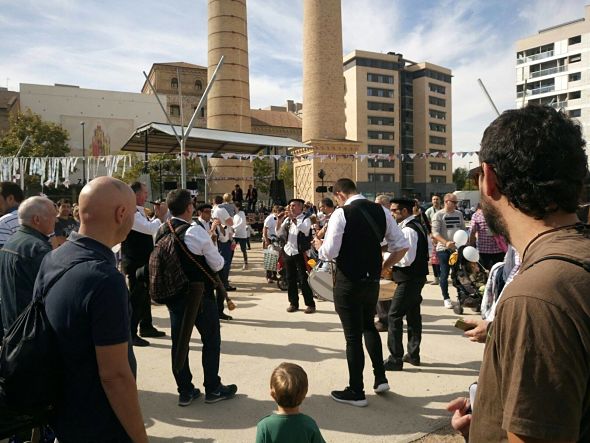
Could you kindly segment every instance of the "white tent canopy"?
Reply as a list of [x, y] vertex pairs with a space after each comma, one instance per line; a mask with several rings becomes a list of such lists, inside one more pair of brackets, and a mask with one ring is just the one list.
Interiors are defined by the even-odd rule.
[[[290, 138], [201, 128], [192, 128], [188, 137], [185, 148], [186, 152], [217, 153], [229, 152], [254, 154], [265, 148], [309, 148], [309, 146]], [[169, 153], [180, 152], [180, 148], [174, 131], [180, 136], [188, 128], [174, 125], [174, 130], [169, 124], [151, 122], [138, 128], [132, 135], [122, 148], [123, 151], [156, 153]]]

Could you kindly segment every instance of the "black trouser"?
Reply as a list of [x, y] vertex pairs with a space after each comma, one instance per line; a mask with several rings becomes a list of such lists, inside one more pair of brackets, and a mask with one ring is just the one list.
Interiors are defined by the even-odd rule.
[[408, 341], [408, 354], [415, 359], [419, 359], [422, 328], [422, 323], [420, 311], [420, 305], [422, 301], [421, 291], [426, 281], [426, 277], [418, 278], [398, 283], [390, 307], [388, 317], [388, 348], [391, 355], [388, 360], [395, 364], [401, 364], [404, 353], [403, 340], [403, 318], [406, 316]]
[[489, 271], [492, 267], [495, 264], [504, 261], [505, 255], [506, 254], [502, 252], [500, 253], [496, 253], [490, 254], [484, 253], [480, 253], [480, 262], [485, 269]]
[[148, 277], [146, 273], [141, 279], [137, 279], [137, 270], [144, 266], [129, 265], [124, 268], [128, 278], [130, 303], [132, 309], [130, 326], [132, 336], [137, 335], [138, 325], [143, 330], [148, 330], [153, 328], [151, 310], [151, 303], [147, 283]]
[[382, 300], [384, 301], [379, 301], [377, 302], [376, 311], [378, 319], [379, 322], [386, 327], [387, 327], [388, 323], [388, 316], [391, 303], [391, 300]]
[[299, 254], [292, 256], [285, 254], [284, 256], [287, 275], [288, 287], [288, 299], [290, 304], [299, 308], [298, 283], [300, 285], [304, 300], [306, 306], [315, 307], [315, 302], [313, 298], [313, 294], [307, 280], [308, 277], [303, 255]]
[[363, 339], [364, 337], [365, 346], [372, 362], [374, 377], [380, 380], [385, 378], [385, 371], [383, 361], [382, 342], [379, 334], [374, 325], [375, 308], [379, 293], [379, 281], [352, 281], [346, 277], [337, 269], [334, 290], [333, 289], [335, 309], [340, 318], [342, 325], [346, 342], [346, 352], [349, 374], [349, 386], [355, 391], [361, 393], [364, 389], [363, 377], [364, 363]]
[[435, 278], [439, 278], [440, 274], [440, 265], [436, 264], [432, 264], [433, 274]]
[[[204, 386], [207, 393], [215, 391], [219, 386], [221, 381], [219, 376], [220, 350], [221, 337], [219, 319], [213, 295], [211, 289], [207, 289], [200, 306], [195, 323], [201, 337], [202, 345], [201, 358], [204, 376]], [[185, 298], [179, 298], [167, 304], [170, 315], [172, 344], [171, 354], [174, 358], [186, 302]], [[179, 393], [190, 393], [194, 387], [192, 380], [188, 355], [185, 364], [180, 371], [173, 371]]]
[[234, 237], [234, 239], [235, 243], [239, 245], [243, 255], [243, 259], [245, 264], [249, 263], [248, 262], [247, 247], [247, 238], [240, 238]]

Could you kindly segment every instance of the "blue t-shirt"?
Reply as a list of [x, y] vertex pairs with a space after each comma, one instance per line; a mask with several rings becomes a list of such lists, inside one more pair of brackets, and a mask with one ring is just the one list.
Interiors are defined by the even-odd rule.
[[[56, 412], [55, 420], [52, 424], [58, 440], [68, 442], [126, 442], [130, 440], [109, 404], [99, 378], [95, 347], [129, 343], [129, 362], [134, 375], [136, 371], [136, 364], [130, 340], [129, 311], [129, 301], [124, 276], [116, 270], [114, 254], [108, 247], [92, 239], [73, 232], [64, 244], [46, 256], [41, 266], [35, 285], [35, 294], [47, 294], [45, 303], [48, 320], [58, 336], [59, 348], [64, 360], [64, 390], [63, 403]], [[63, 276], [56, 278], [69, 267]], [[53, 286], [46, 290], [55, 279]]]

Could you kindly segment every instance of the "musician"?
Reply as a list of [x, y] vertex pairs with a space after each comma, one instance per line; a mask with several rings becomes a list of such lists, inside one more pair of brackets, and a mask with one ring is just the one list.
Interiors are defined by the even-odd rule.
[[405, 254], [408, 248], [408, 243], [388, 210], [368, 200], [357, 192], [355, 183], [351, 179], [341, 178], [334, 184], [333, 193], [337, 201], [341, 206], [332, 214], [324, 240], [315, 239], [314, 243], [322, 260], [335, 260], [336, 264], [334, 290], [334, 304], [342, 324], [346, 341], [346, 351], [349, 374], [349, 386], [341, 391], [332, 391], [331, 396], [336, 401], [362, 407], [368, 404], [364, 391], [363, 374], [364, 364], [363, 339], [372, 362], [375, 381], [373, 388], [376, 393], [387, 392], [389, 388], [383, 363], [382, 342], [373, 322], [379, 291], [379, 281], [382, 268], [381, 241], [385, 238], [392, 260], [399, 261]]
[[319, 219], [319, 223], [316, 227], [316, 238], [323, 239], [325, 235], [330, 217], [333, 213], [335, 209], [334, 203], [332, 199], [326, 197], [321, 200], [319, 208], [323, 216]]
[[[402, 259], [393, 266], [393, 280], [398, 284], [390, 305], [388, 316], [388, 348], [391, 354], [384, 362], [385, 370], [402, 371], [404, 361], [416, 366], [420, 366], [420, 348], [422, 325], [420, 310], [420, 305], [422, 300], [421, 291], [426, 281], [429, 254], [427, 230], [413, 213], [416, 204], [414, 200], [408, 199], [392, 199], [390, 209], [409, 244], [409, 249]], [[408, 340], [408, 353], [404, 355], [404, 349], [402, 341], [404, 316], [406, 316]]]

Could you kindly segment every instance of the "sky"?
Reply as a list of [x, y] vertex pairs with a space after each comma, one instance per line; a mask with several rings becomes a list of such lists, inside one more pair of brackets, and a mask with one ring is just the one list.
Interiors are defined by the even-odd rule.
[[[142, 71], [148, 72], [152, 63], [181, 61], [207, 66], [207, 0], [154, 1], [84, 0], [0, 0], [0, 26], [3, 36], [0, 40], [0, 85], [17, 91], [20, 83], [49, 84], [60, 83], [77, 85], [84, 88], [139, 92], [144, 82]], [[515, 43], [517, 39], [536, 34], [540, 29], [584, 17], [584, 0], [342, 0], [343, 42], [345, 54], [355, 49], [379, 52], [396, 52], [413, 61], [428, 61], [453, 70], [453, 151], [477, 151], [483, 130], [496, 116], [479, 86], [476, 79], [481, 78], [500, 111], [515, 107]], [[251, 107], [256, 108], [283, 104], [289, 99], [302, 101], [302, 28], [303, 0], [248, 0], [248, 22]], [[453, 164], [467, 167], [469, 161], [476, 162], [476, 157], [467, 157]]]

